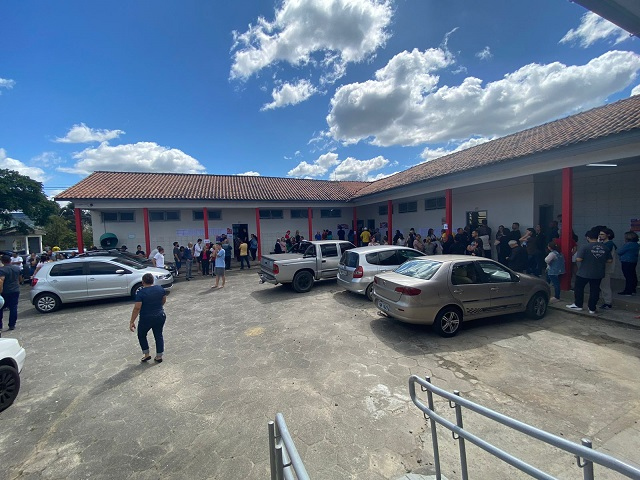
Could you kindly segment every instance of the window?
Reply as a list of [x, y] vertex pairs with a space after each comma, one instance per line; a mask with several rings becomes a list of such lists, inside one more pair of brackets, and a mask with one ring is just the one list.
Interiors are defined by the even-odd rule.
[[453, 285], [475, 284], [479, 283], [477, 274], [475, 266], [473, 262], [468, 263], [457, 264], [453, 267], [452, 272], [452, 277], [451, 281]]
[[321, 218], [341, 218], [341, 209], [321, 209]]
[[386, 251], [382, 251], [378, 253], [379, 259], [379, 265], [392, 266], [397, 265], [400, 263], [397, 258], [396, 251], [394, 250], [390, 250]]
[[[220, 220], [222, 217], [221, 210], [207, 210], [207, 215], [209, 220]], [[194, 221], [201, 221], [205, 218], [202, 210], [192, 210], [192, 217]]]
[[135, 222], [135, 216], [133, 211], [123, 211], [121, 212], [103, 212], [102, 215], [103, 222]]
[[89, 262], [89, 275], [111, 275], [127, 273], [132, 273], [124, 269], [123, 267], [109, 263], [103, 262]]
[[425, 199], [425, 210], [429, 210], [442, 209], [446, 208], [446, 198], [444, 197], [434, 197], [436, 198], [431, 198]]
[[324, 244], [320, 245], [320, 246], [323, 259], [324, 258], [332, 257], [336, 257], [338, 256], [338, 252], [337, 245], [335, 244]]
[[83, 263], [76, 262], [72, 263], [66, 263], [62, 262], [62, 263], [56, 265], [52, 268], [50, 272], [50, 276], [61, 277], [73, 276], [77, 276], [84, 275], [83, 268]]
[[399, 206], [399, 213], [404, 213], [417, 212], [417, 201], [411, 201], [413, 202], [408, 202], [400, 203]]
[[355, 248], [355, 247], [352, 243], [348, 242], [342, 242], [339, 244], [342, 252]]
[[416, 257], [420, 257], [424, 255], [416, 251], [406, 249], [402, 249], [397, 251], [397, 252], [399, 263], [402, 263], [408, 260], [410, 260]]
[[511, 276], [510, 272], [505, 269], [499, 265], [492, 262], [478, 262], [481, 270], [485, 275], [489, 283], [501, 283], [510, 282], [514, 281]]
[[291, 209], [290, 214], [291, 219], [308, 218], [308, 210], [306, 209]]
[[[388, 215], [388, 205], [378, 206], [379, 215], [381, 216]], [[394, 209], [392, 205], [392, 214], [394, 211]]]
[[149, 211], [149, 221], [180, 221], [180, 211]]
[[260, 219], [282, 219], [283, 217], [283, 210], [281, 209], [260, 209], [259, 212]]

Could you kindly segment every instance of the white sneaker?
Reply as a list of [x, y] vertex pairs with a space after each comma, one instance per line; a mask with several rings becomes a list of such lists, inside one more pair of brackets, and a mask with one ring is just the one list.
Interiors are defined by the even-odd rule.
[[589, 313], [592, 314], [596, 314], [596, 311], [590, 310], [589, 309]]
[[574, 302], [573, 304], [567, 305], [566, 304], [566, 308], [567, 308], [578, 311], [582, 311], [583, 309], [582, 307], [578, 307]]
[[553, 297], [552, 297], [549, 302], [550, 303], [556, 303], [560, 301], [560, 299]]

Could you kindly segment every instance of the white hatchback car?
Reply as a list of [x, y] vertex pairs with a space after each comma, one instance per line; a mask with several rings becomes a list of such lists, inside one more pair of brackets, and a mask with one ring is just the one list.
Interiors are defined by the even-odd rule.
[[123, 257], [96, 256], [94, 257], [78, 257], [44, 264], [32, 280], [32, 286], [30, 294], [31, 302], [40, 313], [50, 313], [59, 308], [61, 304], [106, 298], [133, 296], [142, 286], [142, 278], [144, 274], [149, 273], [153, 274], [155, 284], [168, 288], [172, 286], [174, 280], [172, 274], [164, 269], [144, 266], [139, 263]]
[[17, 340], [12, 338], [0, 338], [0, 412], [8, 407], [15, 401], [20, 389], [20, 376], [26, 357], [26, 353]]

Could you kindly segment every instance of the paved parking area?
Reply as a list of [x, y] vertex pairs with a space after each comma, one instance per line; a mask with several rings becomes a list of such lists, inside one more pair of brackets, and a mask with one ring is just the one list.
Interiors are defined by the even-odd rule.
[[[312, 479], [394, 479], [408, 472], [429, 473], [432, 460], [430, 432], [420, 412], [410, 403], [407, 384], [409, 374], [430, 375], [438, 387], [461, 390], [463, 396], [576, 442], [588, 435], [595, 447], [637, 463], [640, 449], [640, 328], [554, 311], [539, 323], [514, 315], [467, 324], [457, 337], [443, 340], [424, 327], [405, 325], [378, 315], [376, 309], [362, 297], [339, 290], [334, 280], [318, 284], [309, 294], [297, 294], [285, 286], [259, 285], [256, 270], [230, 272], [225, 289], [212, 291], [210, 279], [199, 278], [187, 283], [181, 277], [167, 300], [166, 353], [163, 364], [141, 364], [136, 336], [128, 331], [132, 302], [123, 300], [74, 305], [48, 315], [39, 315], [28, 302], [28, 287], [24, 287], [17, 330], [2, 335], [19, 338], [28, 352], [21, 393], [13, 406], [0, 415], [0, 479], [159, 479], [256, 479], [269, 477], [267, 422], [282, 412]], [[573, 457], [543, 448], [469, 415], [464, 424], [513, 453], [518, 453], [561, 478], [582, 478]], [[469, 446], [470, 470], [473, 479], [522, 478], [518, 473]], [[440, 435], [443, 472], [449, 479], [459, 478], [457, 446], [447, 432]], [[445, 402], [437, 406], [453, 418]]]

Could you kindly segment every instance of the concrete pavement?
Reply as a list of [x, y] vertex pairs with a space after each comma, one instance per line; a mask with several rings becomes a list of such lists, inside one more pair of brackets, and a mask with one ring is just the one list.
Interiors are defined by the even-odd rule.
[[[225, 289], [211, 290], [211, 280], [199, 277], [188, 283], [180, 278], [167, 302], [166, 359], [162, 364], [140, 364], [137, 340], [127, 327], [132, 305], [127, 299], [72, 305], [50, 315], [39, 315], [28, 302], [28, 287], [23, 288], [18, 329], [3, 336], [19, 338], [27, 350], [27, 363], [22, 376], [22, 390], [15, 404], [0, 415], [0, 479], [82, 478], [133, 479], [182, 478], [256, 479], [269, 477], [267, 422], [282, 412], [309, 474], [315, 479], [386, 479], [433, 472], [429, 425], [409, 400], [407, 381], [409, 374], [429, 375], [438, 387], [459, 391], [467, 398], [573, 441], [591, 436], [595, 448], [637, 463], [640, 449], [640, 383], [636, 375], [640, 364], [640, 324], [606, 321], [616, 310], [594, 318], [556, 309], [538, 323], [514, 314], [470, 323], [454, 339], [440, 339], [427, 328], [403, 324], [380, 316], [366, 298], [342, 291], [334, 281], [319, 282], [309, 294], [297, 294], [287, 287], [258, 284], [257, 270], [230, 271]], [[572, 457], [536, 445], [519, 435], [498, 428], [476, 416], [467, 415], [465, 425], [487, 439], [558, 476], [578, 478], [581, 474]], [[470, 471], [473, 479], [523, 478], [518, 472], [468, 446]], [[446, 478], [460, 478], [457, 446], [449, 433], [440, 430], [441, 460]], [[445, 402], [436, 402], [441, 411], [451, 410]]]

